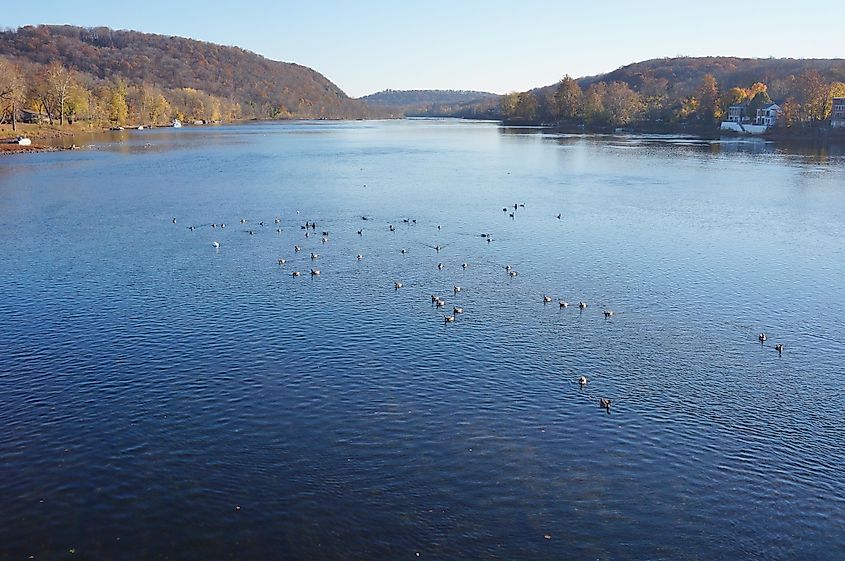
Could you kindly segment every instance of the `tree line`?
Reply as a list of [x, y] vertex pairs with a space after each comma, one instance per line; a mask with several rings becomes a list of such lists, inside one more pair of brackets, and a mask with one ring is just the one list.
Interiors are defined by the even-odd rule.
[[[722, 89], [712, 73], [703, 76], [693, 91], [681, 96], [667, 79], [640, 80], [634, 87], [623, 81], [595, 81], [585, 88], [576, 80], [567, 75], [552, 87], [506, 94], [500, 100], [499, 111], [503, 119], [513, 121], [621, 127], [645, 123], [690, 124], [706, 127], [715, 126], [726, 117], [730, 105], [747, 104], [746, 113], [753, 118], [757, 109], [773, 102], [768, 84], [761, 81], [745, 87], [737, 85]], [[845, 82], [829, 81], [817, 70], [812, 68], [778, 81], [777, 94], [782, 112], [781, 124], [786, 127], [816, 126], [830, 117], [833, 97], [845, 96]]]
[[61, 125], [81, 122], [97, 126], [158, 125], [168, 123], [175, 118], [182, 120], [200, 120], [208, 122], [241, 118], [242, 111], [239, 103], [217, 97], [192, 88], [165, 89], [145, 83], [129, 84], [121, 77], [98, 79], [89, 74], [71, 70], [56, 61], [46, 65], [14, 62], [0, 58], [0, 122], [16, 124], [26, 110], [40, 121]]

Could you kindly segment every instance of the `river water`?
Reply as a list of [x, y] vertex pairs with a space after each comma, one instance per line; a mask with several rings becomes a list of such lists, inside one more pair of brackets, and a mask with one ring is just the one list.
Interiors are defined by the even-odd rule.
[[573, 136], [473, 122], [420, 120], [381, 122], [305, 122], [119, 132], [97, 138], [78, 151], [2, 157], [0, 168], [0, 559], [409, 559], [842, 560], [845, 553], [845, 155], [834, 147], [796, 149], [756, 140], [709, 141], [668, 136]]

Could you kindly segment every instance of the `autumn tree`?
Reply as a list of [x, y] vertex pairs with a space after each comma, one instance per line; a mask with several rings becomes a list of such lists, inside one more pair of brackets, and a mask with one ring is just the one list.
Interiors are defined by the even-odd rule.
[[698, 101], [698, 113], [701, 119], [710, 124], [714, 124], [721, 120], [722, 114], [719, 98], [718, 84], [714, 76], [708, 73], [703, 76], [700, 84], [695, 93], [695, 97]]
[[516, 105], [514, 109], [514, 117], [522, 120], [531, 121], [536, 120], [538, 113], [538, 103], [535, 95], [531, 92], [523, 92], [519, 94], [518, 93]]
[[58, 62], [53, 61], [46, 69], [46, 94], [50, 99], [50, 105], [58, 115], [60, 124], [64, 126], [65, 106], [69, 92], [73, 84], [73, 79], [69, 70]]
[[826, 118], [829, 93], [829, 88], [822, 76], [816, 69], [810, 69], [800, 74], [796, 80], [796, 87], [800, 104], [801, 104], [800, 115], [802, 121], [820, 121]]
[[520, 94], [516, 92], [510, 92], [500, 97], [500, 111], [504, 119], [511, 118], [515, 113], [517, 103]]
[[26, 87], [23, 76], [19, 68], [6, 60], [0, 59], [0, 110], [2, 110], [2, 115], [8, 115], [11, 121], [13, 131], [17, 131], [17, 119], [16, 121], [17, 110], [22, 104], [25, 98], [26, 91]]
[[109, 120], [117, 125], [125, 123], [128, 118], [128, 108], [126, 99], [127, 93], [127, 86], [122, 78], [117, 78], [111, 82], [107, 90], [108, 98], [108, 116]]
[[603, 123], [608, 121], [608, 116], [604, 104], [605, 95], [607, 90], [607, 85], [603, 82], [593, 83], [584, 93], [582, 107], [585, 120], [591, 123]]
[[556, 118], [566, 120], [574, 120], [580, 116], [582, 107], [583, 92], [577, 81], [566, 74], [563, 79], [559, 82], [553, 97], [555, 114]]
[[606, 111], [610, 124], [615, 125], [627, 125], [641, 118], [645, 109], [645, 105], [642, 98], [638, 93], [631, 89], [627, 83], [616, 81], [607, 85], [604, 95], [603, 105]]

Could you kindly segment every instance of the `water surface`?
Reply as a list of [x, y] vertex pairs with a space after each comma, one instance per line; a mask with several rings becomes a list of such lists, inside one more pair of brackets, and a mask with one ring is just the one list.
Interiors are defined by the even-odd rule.
[[[314, 122], [132, 131], [101, 137], [81, 151], [5, 157], [0, 161], [0, 559], [173, 559], [845, 559], [845, 442], [843, 423], [845, 368], [845, 155], [835, 147], [796, 150], [760, 141], [706, 141], [677, 137], [557, 135], [478, 122]], [[465, 308], [453, 324], [442, 321], [454, 304]], [[598, 407], [599, 397], [613, 399], [610, 415]], [[444, 310], [431, 305], [432, 293], [447, 300]], [[308, 239], [300, 226], [317, 221]]]

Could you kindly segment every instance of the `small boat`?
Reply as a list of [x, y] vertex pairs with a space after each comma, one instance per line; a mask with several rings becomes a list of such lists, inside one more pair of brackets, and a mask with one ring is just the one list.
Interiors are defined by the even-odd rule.
[[27, 137], [23, 136], [20, 136], [11, 142], [15, 144], [23, 146], [30, 146], [32, 143], [31, 139]]
[[182, 126], [182, 124], [180, 120], [178, 119], [174, 119], [172, 122], [172, 128], [181, 128]]

